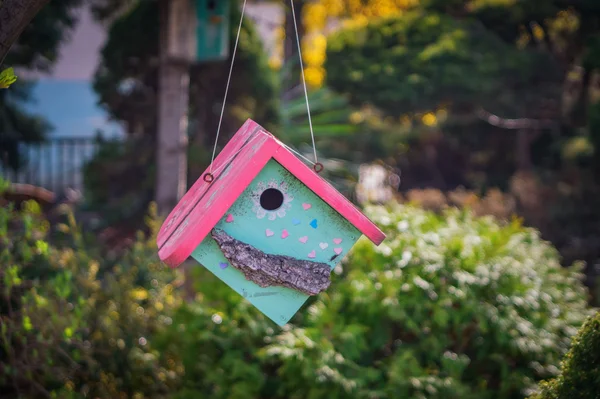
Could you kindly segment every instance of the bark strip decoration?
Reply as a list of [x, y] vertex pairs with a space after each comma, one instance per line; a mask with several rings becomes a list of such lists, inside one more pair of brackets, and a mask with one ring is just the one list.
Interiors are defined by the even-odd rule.
[[239, 270], [245, 275], [246, 279], [255, 283], [261, 287], [282, 286], [297, 290], [309, 295], [315, 295], [329, 288], [331, 268], [325, 263], [296, 259], [289, 256], [267, 254], [247, 244], [235, 239], [220, 229], [213, 229], [211, 233], [221, 250], [232, 266]]

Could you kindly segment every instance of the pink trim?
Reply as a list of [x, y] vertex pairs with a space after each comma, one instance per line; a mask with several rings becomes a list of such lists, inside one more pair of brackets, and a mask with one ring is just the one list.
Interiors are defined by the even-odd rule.
[[[183, 220], [188, 216], [202, 196], [209, 189], [211, 185], [203, 180], [204, 176], [209, 172], [210, 168], [209, 166], [200, 177], [182, 198], [166, 219], [158, 233], [157, 240], [158, 248], [162, 247], [167, 240]], [[225, 162], [231, 161], [232, 155], [236, 153], [247, 141], [251, 137], [258, 131], [263, 128], [249, 118], [234, 136], [226, 145], [216, 158], [213, 164], [213, 171], [219, 171]]]
[[213, 182], [203, 198], [199, 199], [196, 206], [175, 232], [169, 238], [159, 250], [159, 257], [171, 267], [176, 267], [188, 258], [193, 251], [211, 231], [246, 188], [264, 167], [271, 158], [278, 145], [276, 141], [269, 135], [258, 132], [248, 143], [236, 157], [236, 162], [231, 164], [231, 170], [223, 177]]
[[277, 161], [329, 205], [352, 224], [376, 245], [379, 245], [385, 238], [385, 234], [369, 219], [365, 215], [332, 186], [302, 162], [292, 153], [284, 147], [280, 147], [275, 151], [274, 158]]
[[204, 182], [203, 178], [210, 168], [205, 171], [173, 210], [162, 226], [157, 239], [160, 258], [171, 267], [176, 267], [188, 258], [193, 251], [210, 232], [242, 193], [264, 167], [270, 159], [274, 159], [285, 168], [378, 246], [385, 238], [384, 233], [337, 190], [303, 163], [272, 135], [252, 120], [248, 120], [238, 131], [215, 160], [213, 166], [214, 180], [211, 184]]

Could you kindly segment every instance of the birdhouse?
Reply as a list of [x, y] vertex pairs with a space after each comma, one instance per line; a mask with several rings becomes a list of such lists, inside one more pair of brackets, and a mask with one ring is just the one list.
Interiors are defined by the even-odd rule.
[[197, 30], [196, 34], [197, 38], [197, 61], [201, 62], [223, 60], [227, 59], [229, 52], [229, 32], [230, 0], [196, 0]]
[[229, 55], [230, 0], [171, 0], [168, 4], [169, 10], [168, 15], [167, 54], [168, 58], [189, 63], [198, 63], [223, 60], [227, 59]]
[[282, 143], [254, 121], [248, 120], [233, 137], [212, 164], [184, 196], [165, 221], [158, 235], [159, 257], [171, 267], [177, 267], [191, 255], [198, 262], [250, 302], [278, 325], [285, 325], [310, 296], [319, 294], [330, 286], [332, 271], [363, 234], [378, 246], [386, 236], [350, 202], [312, 169], [300, 160]]

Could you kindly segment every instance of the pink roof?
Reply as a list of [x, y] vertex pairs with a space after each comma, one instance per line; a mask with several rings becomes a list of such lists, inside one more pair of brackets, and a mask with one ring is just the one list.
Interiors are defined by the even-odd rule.
[[208, 168], [184, 196], [165, 221], [159, 232], [157, 240], [160, 258], [171, 267], [177, 267], [190, 256], [193, 251], [211, 231], [246, 188], [270, 160], [273, 158], [352, 224], [375, 244], [379, 245], [385, 237], [384, 233], [337, 190], [301, 161], [271, 134], [255, 122], [249, 119], [242, 126], [217, 157], [213, 164], [214, 181], [210, 183], [204, 182], [204, 176], [210, 172]]

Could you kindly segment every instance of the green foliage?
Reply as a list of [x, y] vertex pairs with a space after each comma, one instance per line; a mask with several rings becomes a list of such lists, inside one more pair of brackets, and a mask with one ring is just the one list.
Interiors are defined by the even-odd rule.
[[[168, 327], [172, 321], [168, 316], [180, 300], [173, 293], [174, 274], [158, 261], [153, 241], [140, 237], [127, 254], [117, 258], [101, 256], [94, 245], [90, 245], [69, 216], [67, 223], [58, 226], [62, 238], [60, 247], [48, 242], [50, 237], [49, 225], [34, 202], [29, 202], [21, 211], [10, 206], [0, 209], [0, 277], [2, 291], [0, 295], [0, 390], [5, 398], [34, 398], [41, 397], [68, 398], [167, 397], [177, 373], [168, 365], [173, 363], [154, 348], [151, 337]], [[149, 224], [154, 232], [158, 226], [155, 222]]]
[[[77, 22], [76, 13], [77, 7], [81, 5], [82, 0], [63, 0], [50, 2], [42, 8], [20, 35], [3, 62], [14, 67], [31, 70], [49, 71], [58, 58], [61, 44], [65, 41]], [[15, 79], [11, 68], [3, 71], [4, 77], [8, 79], [0, 83], [0, 88], [7, 84], [13, 84], [10, 90], [0, 90], [0, 147], [3, 153], [0, 159], [0, 164], [16, 169], [20, 167], [27, 161], [19, 151], [19, 143], [39, 142], [51, 130], [51, 126], [43, 117], [32, 113], [26, 109], [25, 105], [32, 100], [29, 91], [29, 85], [22, 79], [15, 83]]]
[[155, 178], [154, 142], [146, 140], [142, 137], [129, 139], [124, 143], [122, 139], [106, 140], [98, 139], [98, 149], [93, 158], [86, 163], [83, 168], [85, 186], [86, 207], [103, 215], [102, 221], [98, 228], [118, 225], [119, 222], [131, 220], [142, 221], [145, 215], [146, 209], [154, 194], [153, 190]]
[[0, 73], [0, 89], [4, 89], [10, 87], [10, 85], [17, 81], [17, 77], [14, 73], [14, 69], [12, 68], [7, 68]]
[[65, 0], [58, 2], [50, 2], [44, 6], [23, 31], [4, 60], [6, 64], [36, 70], [49, 71], [60, 55], [60, 47], [68, 38], [70, 33], [77, 24], [78, 7], [82, 5], [83, 0]]
[[522, 228], [516, 223], [501, 228], [490, 218], [475, 219], [467, 212], [449, 211], [440, 217], [414, 208], [396, 205], [390, 208], [370, 208], [367, 213], [389, 234], [387, 240], [377, 249], [365, 241], [359, 243], [343, 267], [334, 271], [343, 277], [334, 280], [335, 288], [313, 302], [300, 323], [304, 328], [291, 329], [278, 336], [264, 353], [269, 358], [281, 362], [279, 375], [288, 398], [352, 397], [469, 398], [519, 398], [540, 378], [554, 374], [560, 356], [566, 351], [570, 339], [586, 315], [586, 290], [580, 282], [579, 268], [563, 269], [558, 262], [556, 250], [542, 240], [535, 231]]
[[[319, 142], [327, 147], [334, 147], [332, 141], [340, 145], [340, 138], [355, 137], [359, 131], [359, 126], [355, 123], [351, 123], [352, 110], [347, 99], [343, 96], [333, 92], [327, 88], [308, 90], [308, 100], [310, 108], [311, 119], [314, 129], [318, 134]], [[302, 143], [311, 143], [308, 115], [305, 94], [302, 85], [298, 85], [283, 93], [283, 98], [281, 110], [281, 137], [288, 142], [296, 145]], [[279, 73], [279, 82], [285, 82], [287, 77], [298, 68], [299, 62], [295, 57], [284, 64]]]
[[[311, 117], [319, 161], [325, 165], [322, 175], [348, 196], [352, 194], [359, 166], [362, 162], [371, 160], [373, 152], [381, 153], [377, 147], [380, 143], [380, 134], [361, 120], [352, 120], [354, 115], [359, 115], [349, 104], [346, 98], [326, 88], [322, 88], [308, 93]], [[281, 128], [276, 132], [281, 140], [308, 159], [314, 161], [313, 147], [304, 91], [296, 90], [290, 98], [283, 101], [281, 109]]]
[[597, 398], [600, 391], [600, 312], [594, 317], [590, 317], [580, 329], [562, 363], [560, 375], [556, 378], [541, 384], [541, 392], [530, 399], [590, 399]]
[[471, 19], [459, 20], [447, 15], [421, 11], [417, 11], [398, 17], [390, 17], [371, 23], [364, 27], [344, 29], [334, 35], [328, 42], [326, 69], [328, 73], [327, 83], [333, 90], [350, 94], [354, 102], [372, 104], [389, 115], [396, 116], [405, 112], [415, 112], [432, 110], [446, 102], [465, 103], [484, 103], [498, 100], [505, 89], [526, 84], [531, 80], [547, 73], [548, 68], [541, 74], [534, 59], [529, 59], [510, 44], [504, 42], [477, 21]]
[[71, 216], [50, 235], [48, 225], [33, 202], [20, 211], [8, 206], [0, 210], [0, 277], [3, 281], [0, 299], [0, 390], [8, 397], [102, 398], [213, 398], [217, 399], [374, 398], [402, 397], [419, 398], [522, 398], [537, 380], [555, 375], [559, 359], [566, 351], [571, 337], [587, 315], [585, 290], [578, 269], [561, 269], [554, 249], [540, 239], [538, 234], [515, 223], [502, 227], [489, 218], [475, 218], [468, 212], [450, 211], [441, 215], [399, 205], [369, 208], [368, 215], [386, 230], [388, 237], [378, 249], [363, 239], [344, 263], [334, 270], [334, 288], [311, 300], [290, 325], [280, 329], [202, 266], [191, 269], [196, 297], [191, 296], [176, 274], [158, 262], [154, 241], [158, 224], [152, 216], [148, 221], [150, 237], [140, 236], [130, 249], [120, 256], [103, 254], [79, 231]]

